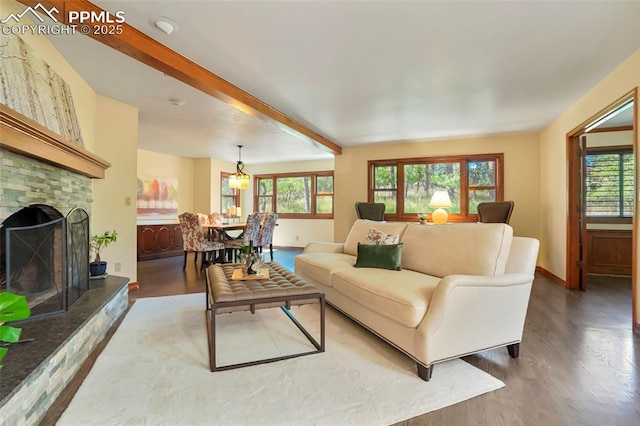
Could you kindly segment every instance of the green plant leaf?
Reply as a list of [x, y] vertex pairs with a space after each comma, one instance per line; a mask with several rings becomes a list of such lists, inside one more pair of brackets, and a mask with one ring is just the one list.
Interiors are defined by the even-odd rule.
[[10, 321], [15, 321], [24, 319], [30, 317], [30, 310], [25, 297], [9, 292], [0, 292], [0, 324]]
[[22, 329], [20, 328], [2, 325], [0, 327], [0, 341], [5, 342], [14, 343], [18, 341], [20, 337]]
[[[6, 354], [8, 350], [7, 348], [0, 348], [0, 362], [3, 359]], [[0, 363], [0, 368], [1, 370], [2, 366]]]

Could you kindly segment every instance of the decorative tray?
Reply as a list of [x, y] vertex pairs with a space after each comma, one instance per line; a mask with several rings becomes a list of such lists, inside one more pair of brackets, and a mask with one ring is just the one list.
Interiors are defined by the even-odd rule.
[[262, 280], [269, 279], [269, 269], [266, 267], [262, 267], [260, 275], [256, 274], [249, 274], [245, 275], [241, 268], [236, 268], [233, 272], [231, 280], [236, 281], [241, 280], [239, 281], [252, 280]]

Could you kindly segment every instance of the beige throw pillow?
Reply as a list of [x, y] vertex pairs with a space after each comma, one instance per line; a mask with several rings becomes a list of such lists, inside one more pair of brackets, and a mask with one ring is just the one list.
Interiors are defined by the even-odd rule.
[[399, 234], [388, 234], [373, 227], [369, 229], [366, 241], [367, 244], [380, 245], [385, 245], [398, 244], [399, 240]]

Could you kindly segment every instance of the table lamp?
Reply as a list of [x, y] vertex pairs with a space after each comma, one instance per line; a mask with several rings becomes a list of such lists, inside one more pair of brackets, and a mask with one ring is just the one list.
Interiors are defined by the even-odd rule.
[[435, 191], [430, 201], [429, 206], [437, 208], [432, 214], [432, 219], [435, 224], [446, 224], [448, 217], [448, 212], [443, 208], [448, 208], [452, 206], [451, 200], [447, 191]]

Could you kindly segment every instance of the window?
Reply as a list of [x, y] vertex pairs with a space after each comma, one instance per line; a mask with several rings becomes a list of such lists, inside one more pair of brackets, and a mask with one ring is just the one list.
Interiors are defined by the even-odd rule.
[[593, 218], [633, 218], [634, 196], [634, 159], [633, 152], [630, 148], [598, 149], [592, 149], [587, 152], [585, 163], [586, 216]]
[[452, 207], [448, 209], [450, 221], [477, 221], [477, 205], [484, 201], [503, 201], [503, 154], [486, 154], [468, 156], [433, 157], [392, 160], [369, 161], [369, 201], [386, 203], [385, 217], [389, 220], [413, 220], [418, 213], [427, 213], [433, 210], [429, 205], [430, 198], [436, 190], [447, 190], [452, 202]]
[[254, 203], [258, 212], [276, 212], [281, 218], [333, 218], [333, 171], [317, 172], [295, 173], [269, 175], [254, 175], [255, 188]]
[[229, 187], [229, 179], [230, 173], [221, 172], [221, 212], [225, 213], [228, 206], [235, 206], [239, 207], [240, 205], [239, 189], [234, 189]]

